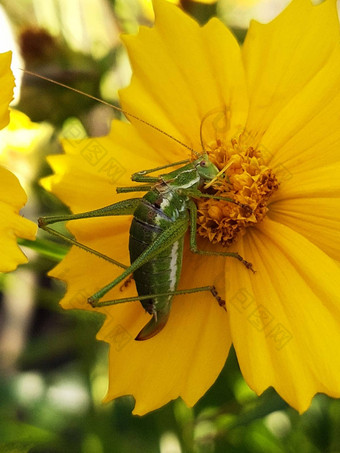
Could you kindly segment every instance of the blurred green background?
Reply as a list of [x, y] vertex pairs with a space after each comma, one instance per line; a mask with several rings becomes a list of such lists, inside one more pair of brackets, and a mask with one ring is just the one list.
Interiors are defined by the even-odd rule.
[[[132, 417], [133, 400], [127, 396], [105, 405], [101, 403], [107, 387], [107, 361], [108, 345], [96, 341], [95, 336], [103, 320], [99, 315], [60, 310], [58, 303], [64, 291], [63, 285], [50, 279], [45, 275], [67, 251], [67, 247], [39, 234], [37, 245], [41, 253], [26, 250], [31, 259], [29, 264], [8, 275], [1, 275], [0, 364], [0, 452], [57, 452], [105, 453], [109, 452], [194, 453], [247, 452], [251, 453], [316, 452], [340, 453], [340, 403], [321, 394], [315, 398], [310, 409], [302, 416], [288, 406], [270, 389], [259, 398], [247, 387], [239, 371], [235, 355], [231, 353], [224, 369], [215, 384], [192, 410], [179, 399], [144, 417]], [[27, 140], [26, 150], [18, 149], [15, 136], [1, 147], [0, 162], [10, 162], [29, 195], [26, 216], [33, 219], [39, 215], [67, 211], [60, 202], [39, 187], [37, 180], [50, 172], [43, 156], [60, 152], [59, 136], [77, 138], [106, 134], [115, 113], [110, 109], [79, 95], [20, 72], [15, 68], [24, 67], [114, 103], [118, 103], [117, 90], [129, 82], [131, 68], [118, 38], [121, 32], [136, 32], [139, 24], [153, 24], [151, 2], [139, 0], [20, 0], [1, 2], [0, 17], [2, 34], [0, 50], [16, 49], [13, 66], [17, 79], [16, 108], [26, 113], [34, 121], [43, 122]], [[242, 43], [251, 16], [266, 21], [275, 16], [285, 5], [286, 1], [225, 0], [210, 4], [200, 4], [186, 0], [180, 5], [202, 23], [216, 14], [231, 28]]]

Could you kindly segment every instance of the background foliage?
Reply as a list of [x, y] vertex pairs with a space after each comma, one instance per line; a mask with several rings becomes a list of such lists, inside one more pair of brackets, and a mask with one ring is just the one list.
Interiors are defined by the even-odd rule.
[[[235, 355], [231, 353], [224, 369], [214, 385], [192, 410], [179, 399], [142, 418], [132, 416], [133, 399], [125, 397], [106, 405], [101, 404], [107, 385], [107, 345], [94, 340], [102, 321], [99, 315], [61, 310], [57, 304], [65, 290], [61, 284], [46, 277], [46, 273], [66, 252], [67, 248], [39, 234], [35, 255], [29, 249], [31, 264], [8, 275], [1, 275], [0, 364], [0, 452], [66, 452], [99, 453], [109, 452], [202, 453], [237, 452], [248, 453], [274, 453], [303, 451], [307, 453], [340, 452], [340, 402], [320, 395], [315, 398], [309, 411], [302, 415], [287, 406], [271, 388], [259, 398], [247, 387], [239, 371]], [[60, 0], [21, 0], [16, 2], [2, 1], [2, 29], [11, 27], [13, 42], [10, 47], [17, 47], [14, 66], [22, 66], [117, 104], [117, 89], [127, 84], [130, 76], [129, 64], [119, 41], [119, 32], [135, 32], [139, 24], [151, 24], [153, 20], [150, 2], [139, 0], [64, 1]], [[50, 172], [43, 156], [61, 151], [57, 137], [79, 138], [107, 133], [114, 112], [106, 107], [74, 93], [17, 71], [17, 86], [22, 78], [21, 96], [16, 107], [30, 116], [33, 121], [45, 121], [36, 131], [36, 139], [28, 142], [25, 152], [13, 143], [1, 151], [1, 159], [16, 161], [16, 171], [31, 197], [25, 214], [30, 218], [67, 210], [55, 198], [44, 192], [35, 181]], [[181, 6], [203, 24], [211, 15], [218, 15], [232, 28], [241, 42], [250, 16], [268, 19], [268, 10], [275, 15], [284, 4], [252, 1], [199, 4], [185, 0]], [[8, 50], [11, 37], [8, 33], [2, 37], [3, 50]]]

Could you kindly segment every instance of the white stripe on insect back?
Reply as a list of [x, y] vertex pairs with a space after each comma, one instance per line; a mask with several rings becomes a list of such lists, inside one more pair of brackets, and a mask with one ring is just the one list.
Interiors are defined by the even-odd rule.
[[200, 178], [198, 175], [196, 179], [195, 177], [195, 180], [191, 180], [190, 182], [185, 185], [181, 185], [181, 188], [185, 189], [191, 187], [195, 184], [200, 180]]
[[170, 204], [171, 201], [173, 197], [173, 193], [172, 192], [168, 192], [166, 196], [167, 197], [164, 197], [160, 205], [160, 209], [164, 212], [165, 208], [167, 208]]
[[172, 246], [171, 252], [170, 271], [169, 280], [170, 284], [169, 289], [171, 291], [175, 291], [176, 287], [177, 279], [177, 264], [179, 245], [179, 241], [176, 241]]
[[187, 184], [182, 184], [184, 183], [179, 184], [178, 187], [179, 188], [185, 189], [190, 187], [196, 184], [200, 179], [200, 177], [195, 169], [191, 168], [181, 172], [174, 180], [175, 182], [177, 179], [178, 178], [183, 179], [183, 175], [184, 175], [187, 173], [195, 174], [195, 177], [189, 178]]
[[[168, 192], [166, 197], [163, 197], [163, 199], [160, 205], [160, 209], [163, 213], [164, 212], [166, 208], [170, 206], [170, 203], [173, 197], [173, 194], [170, 192]], [[161, 215], [157, 214], [154, 220], [155, 224], [159, 226], [164, 219]]]

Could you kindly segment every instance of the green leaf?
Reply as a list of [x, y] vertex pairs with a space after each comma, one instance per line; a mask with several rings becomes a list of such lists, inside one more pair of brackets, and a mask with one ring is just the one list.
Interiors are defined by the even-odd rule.
[[28, 452], [33, 447], [43, 443], [52, 442], [57, 440], [55, 434], [37, 427], [14, 420], [6, 420], [2, 419], [0, 422], [0, 452], [21, 452]]
[[23, 441], [25, 442], [16, 442], [4, 443], [0, 442], [0, 451], [3, 453], [25, 453], [30, 451], [36, 444], [29, 441], [27, 442]]
[[69, 248], [65, 246], [52, 241], [37, 238], [35, 241], [31, 241], [22, 239], [19, 239], [18, 242], [21, 245], [29, 248], [35, 251], [41, 255], [58, 262], [64, 258]]

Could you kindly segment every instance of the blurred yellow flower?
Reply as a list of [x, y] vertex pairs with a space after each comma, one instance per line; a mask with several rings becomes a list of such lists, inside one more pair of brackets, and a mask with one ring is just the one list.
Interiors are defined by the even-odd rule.
[[0, 105], [0, 129], [2, 129], [8, 124], [9, 120], [9, 104], [13, 98], [14, 78], [10, 66], [12, 54], [11, 52], [8, 52], [0, 54], [0, 75], [1, 93], [2, 97]]
[[[143, 10], [144, 14], [150, 21], [154, 20], [154, 16], [153, 5], [152, 7], [153, 0], [139, 0], [139, 2]], [[176, 5], [180, 6], [185, 4], [189, 5], [192, 3], [204, 4], [211, 5], [217, 3], [217, 0], [181, 0], [170, 0], [166, 0], [170, 3], [176, 4]]]
[[[14, 270], [20, 264], [27, 262], [27, 258], [18, 247], [17, 242], [17, 237], [34, 240], [36, 232], [36, 225], [28, 220], [19, 215], [19, 211], [26, 203], [27, 197], [18, 180], [11, 172], [0, 165], [0, 247], [1, 251], [0, 262], [0, 272], [6, 272]], [[10, 69], [11, 52], [0, 54], [0, 84], [2, 96], [2, 101], [0, 105], [0, 127], [3, 128], [9, 123], [9, 111], [8, 107], [13, 95], [14, 80], [13, 75]]]
[[218, 5], [219, 18], [230, 27], [241, 28], [248, 28], [251, 20], [255, 19], [261, 22], [268, 22], [276, 17], [290, 2], [290, 0], [219, 0]]
[[53, 127], [47, 123], [38, 123], [32, 122], [28, 116], [17, 110], [11, 108], [10, 117], [10, 121], [6, 128], [0, 131], [0, 165], [8, 167], [17, 174], [18, 174], [27, 191], [29, 186], [36, 177], [38, 170], [41, 165], [41, 150], [45, 148], [53, 133]]
[[41, 139], [42, 128], [45, 126], [49, 133], [51, 132], [51, 128], [47, 125], [42, 125], [31, 121], [27, 115], [17, 110], [11, 110], [11, 116], [10, 121], [5, 131], [2, 131], [0, 147], [0, 157], [1, 159], [6, 152], [8, 147], [16, 151], [24, 154], [31, 153], [36, 148], [37, 144]]
[[[254, 265], [255, 275], [235, 260], [218, 257], [193, 255], [186, 245], [179, 289], [214, 284], [227, 301], [225, 312], [209, 294], [197, 293], [175, 298], [168, 323], [158, 335], [144, 342], [133, 341], [149, 317], [138, 302], [94, 309], [106, 314], [106, 320], [97, 338], [110, 343], [110, 376], [107, 400], [130, 393], [136, 400], [134, 413], [142, 414], [155, 409], [180, 396], [191, 407], [213, 383], [224, 365], [230, 346], [234, 345], [242, 373], [250, 387], [260, 395], [270, 385], [292, 406], [301, 412], [307, 409], [314, 394], [321, 391], [335, 397], [340, 397], [340, 268], [340, 178], [340, 31], [335, 2], [328, 0], [315, 7], [307, 0], [295, 0], [272, 22], [266, 25], [252, 22], [242, 50], [226, 27], [215, 18], [201, 28], [179, 9], [162, 0], [156, 0], [155, 5], [156, 22], [152, 29], [142, 27], [137, 36], [124, 37], [133, 69], [132, 84], [121, 93], [121, 103], [126, 110], [153, 124], [197, 150], [201, 150], [200, 131], [201, 125], [205, 147], [210, 157], [225, 174], [223, 190], [253, 207], [253, 215], [245, 216], [237, 207], [215, 202], [198, 200], [200, 246], [216, 250], [228, 244]], [[180, 145], [142, 123], [131, 119], [132, 124], [116, 121], [108, 137], [64, 142], [65, 155], [48, 158], [56, 174], [44, 180], [44, 186], [58, 196], [76, 213], [111, 204], [129, 196], [115, 194], [115, 186], [131, 186], [130, 175], [137, 171], [181, 160], [189, 155]], [[64, 308], [90, 309], [86, 298], [120, 274], [120, 269], [74, 246], [65, 259], [51, 272], [52, 276], [67, 281], [67, 292], [61, 303]], [[69, 223], [69, 229], [79, 241], [127, 265], [129, 217], [78, 220]], [[120, 289], [115, 287], [103, 300], [123, 297]], [[136, 294], [133, 283], [123, 293], [127, 297]]]
[[[143, 16], [145, 16], [150, 22], [154, 21], [154, 12], [152, 4], [152, 0], [139, 0], [138, 2], [142, 10]], [[179, 0], [166, 0], [177, 5], [179, 5]]]

